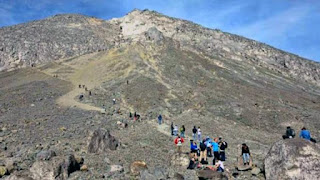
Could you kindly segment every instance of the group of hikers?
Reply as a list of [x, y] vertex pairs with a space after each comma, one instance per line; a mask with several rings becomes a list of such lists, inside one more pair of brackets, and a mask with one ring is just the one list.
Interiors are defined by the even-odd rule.
[[[316, 143], [316, 140], [315, 139], [311, 137], [311, 134], [309, 130], [308, 130], [304, 127], [303, 127], [300, 132], [299, 137], [310, 141]], [[294, 138], [296, 134], [295, 135], [295, 130], [289, 126], [288, 126], [286, 130], [286, 131], [285, 135], [282, 136], [284, 140], [285, 139], [289, 139]]]
[[[199, 126], [197, 129], [195, 125], [192, 131], [192, 139], [190, 139], [190, 160], [189, 164], [188, 169], [193, 169], [202, 167], [202, 165], [208, 165], [208, 157], [213, 157], [212, 164], [214, 166], [207, 166], [210, 167], [217, 171], [224, 172], [224, 167], [223, 163], [226, 159], [225, 151], [228, 146], [227, 142], [222, 139], [222, 137], [212, 139], [208, 136], [202, 139], [202, 132]], [[184, 142], [186, 128], [183, 124], [178, 132], [178, 126], [171, 123], [171, 136], [177, 136], [174, 141], [177, 148], [177, 152], [180, 153], [182, 152], [181, 149]], [[245, 157], [249, 158], [249, 155]], [[246, 146], [248, 150], [250, 149]]]
[[[226, 161], [226, 156], [225, 152], [228, 147], [227, 142], [222, 139], [222, 137], [215, 138], [211, 139], [208, 135], [207, 137], [202, 139], [202, 132], [199, 126], [197, 129], [195, 125], [192, 130], [192, 137], [190, 140], [190, 160], [189, 164], [188, 169], [193, 169], [202, 167], [202, 165], [208, 165], [208, 157], [213, 157], [212, 164], [214, 166], [206, 166], [212, 168], [217, 171], [224, 172], [224, 167], [223, 162]], [[183, 124], [178, 132], [178, 126], [173, 124], [173, 121], [171, 124], [171, 135], [177, 137], [173, 140], [177, 148], [177, 151], [180, 155], [182, 146], [185, 141], [185, 132], [186, 130]], [[244, 168], [250, 166], [251, 156], [249, 148], [247, 144], [243, 143], [241, 147], [241, 155]], [[301, 130], [299, 137], [305, 139], [309, 140], [316, 143], [316, 140], [311, 137], [309, 130], [308, 131], [304, 126]], [[295, 138], [295, 131], [291, 127], [287, 127], [286, 133], [283, 137], [283, 139], [291, 138]], [[162, 117], [158, 117], [159, 125], [162, 121]]]

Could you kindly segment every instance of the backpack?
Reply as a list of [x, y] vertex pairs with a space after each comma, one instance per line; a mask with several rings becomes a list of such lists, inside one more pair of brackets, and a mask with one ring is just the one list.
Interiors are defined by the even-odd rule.
[[206, 149], [206, 145], [202, 142], [201, 141], [200, 146], [201, 151], [204, 151]]
[[225, 150], [228, 146], [227, 142], [223, 141], [220, 146], [221, 151], [222, 150]]

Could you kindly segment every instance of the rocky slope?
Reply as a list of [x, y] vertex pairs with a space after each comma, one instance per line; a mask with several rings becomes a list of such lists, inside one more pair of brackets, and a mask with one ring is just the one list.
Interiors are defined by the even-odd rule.
[[29, 66], [33, 66], [37, 64], [48, 62], [55, 60], [66, 58], [109, 49], [113, 47], [115, 43], [114, 38], [117, 37], [117, 30], [108, 22], [98, 19], [81, 15], [71, 14], [66, 14], [64, 15], [57, 15], [46, 19], [18, 25], [6, 27], [0, 29], [0, 70]]
[[[20, 38], [6, 38], [0, 52], [2, 68], [11, 70], [0, 72], [0, 91], [0, 174], [9, 179], [23, 178], [28, 179], [55, 178], [68, 179], [195, 179], [202, 174], [212, 177], [247, 179], [265, 179], [262, 173], [240, 172], [235, 169], [239, 155], [238, 145], [242, 143], [249, 144], [254, 164], [263, 170], [263, 161], [269, 152], [270, 146], [281, 138], [286, 126], [292, 126], [298, 134], [300, 127], [306, 126], [311, 132], [315, 139], [319, 139], [319, 128], [320, 89], [317, 85], [317, 78], [318, 64], [253, 41], [216, 30], [210, 30], [189, 22], [164, 16], [155, 12], [135, 10], [123, 18], [104, 21], [77, 15], [60, 15], [48, 19], [11, 27], [1, 28], [1, 32], [17, 29], [10, 35], [21, 34]], [[182, 156], [176, 154], [169, 128], [171, 123], [186, 126], [187, 142], [190, 140], [192, 126], [200, 126], [204, 136], [216, 137], [221, 136], [229, 143], [225, 174], [209, 174], [186, 170], [189, 144], [185, 143]], [[141, 115], [141, 121], [135, 122], [129, 118], [129, 112], [136, 112]], [[26, 54], [15, 56], [19, 52], [24, 50], [38, 54], [32, 58], [27, 58]], [[24, 28], [38, 23], [44, 28], [38, 28], [39, 33]], [[284, 66], [272, 57], [283, 59], [289, 56], [290, 62]], [[164, 118], [164, 125], [156, 125], [156, 117], [161, 113]], [[28, 37], [36, 49], [29, 48], [22, 42]], [[34, 41], [35, 34], [42, 35], [40, 39], [45, 45]], [[12, 64], [18, 68], [36, 63], [36, 66], [12, 70]], [[260, 48], [265, 50], [264, 55], [256, 55]], [[49, 40], [44, 38], [43, 33], [48, 35]], [[15, 58], [6, 58], [13, 53]], [[117, 104], [111, 103], [114, 97]], [[316, 71], [307, 69], [312, 66]], [[10, 46], [4, 43], [13, 42]], [[30, 32], [29, 37], [23, 35]]]
[[47, 19], [0, 29], [0, 66], [2, 70], [16, 67], [27, 66], [59, 59], [82, 55], [87, 53], [110, 49], [116, 45], [133, 41], [150, 28], [154, 27], [160, 31], [164, 36], [169, 37], [178, 42], [181, 48], [204, 54], [210, 56], [216, 56], [238, 61], [244, 61], [262, 66], [275, 71], [279, 73], [305, 81], [311, 82], [319, 85], [320, 77], [319, 64], [255, 41], [246, 38], [216, 30], [208, 29], [194, 23], [165, 16], [156, 12], [146, 10], [142, 11], [138, 10], [134, 10], [122, 18], [106, 21], [80, 15], [58, 15]]

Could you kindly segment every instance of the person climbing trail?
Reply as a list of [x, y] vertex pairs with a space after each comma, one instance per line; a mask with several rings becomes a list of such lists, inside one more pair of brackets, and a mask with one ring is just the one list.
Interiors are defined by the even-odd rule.
[[184, 139], [178, 135], [178, 136], [174, 141], [175, 145], [176, 143], [177, 148], [177, 152], [180, 154], [182, 152], [181, 148], [183, 143], [184, 143]]
[[89, 90], [89, 96], [93, 95], [92, 94], [91, 90], [90, 92]]
[[242, 153], [243, 161], [244, 165], [249, 165], [250, 161], [250, 151], [248, 146], [244, 143], [242, 145]]
[[177, 136], [178, 134], [178, 126], [176, 125], [175, 124], [173, 132], [174, 136]]
[[194, 126], [193, 130], [192, 128], [192, 132], [193, 134], [192, 133], [193, 140], [196, 140], [197, 130], [196, 126]]
[[79, 88], [81, 88], [81, 85], [79, 83]]
[[197, 154], [198, 149], [197, 144], [195, 141], [191, 139], [190, 142], [190, 153], [191, 157], [195, 157], [193, 158], [198, 159]]
[[171, 126], [171, 134], [173, 137], [174, 133], [174, 125], [172, 121]]
[[220, 160], [219, 151], [218, 139], [216, 138], [215, 137], [213, 143], [212, 141], [213, 152], [213, 156], [214, 156], [213, 160], [213, 164], [214, 166], [216, 162], [219, 158]]
[[180, 129], [180, 136], [184, 138], [185, 138], [185, 126], [183, 124], [182, 127]]
[[220, 159], [221, 161], [225, 161], [226, 160], [225, 151], [228, 146], [228, 143], [221, 138], [223, 137], [219, 137], [219, 144], [218, 142], [219, 146], [219, 151]]
[[286, 134], [282, 136], [284, 140], [285, 139], [291, 138], [290, 139], [295, 137], [295, 133], [294, 129], [292, 129], [289, 125], [286, 130]]
[[316, 140], [311, 137], [311, 134], [309, 130], [308, 130], [304, 127], [303, 127], [300, 132], [300, 133], [299, 137], [310, 141], [316, 143]]
[[132, 114], [133, 113], [129, 112], [129, 118], [132, 119]]
[[199, 143], [201, 141], [201, 137], [202, 133], [200, 128], [199, 126], [197, 130], [198, 138]]
[[203, 139], [200, 143], [200, 159], [199, 159], [203, 165], [203, 162], [206, 162], [207, 160], [207, 154], [206, 150], [205, 139]]
[[116, 103], [116, 99], [115, 98], [111, 101], [113, 101], [113, 105], [117, 104]]
[[158, 117], [158, 122], [160, 126], [162, 122], [162, 116], [161, 113]]
[[205, 142], [207, 149], [207, 157], [213, 157], [212, 152], [212, 143], [211, 145], [212, 141], [208, 135], [206, 138], [206, 142]]

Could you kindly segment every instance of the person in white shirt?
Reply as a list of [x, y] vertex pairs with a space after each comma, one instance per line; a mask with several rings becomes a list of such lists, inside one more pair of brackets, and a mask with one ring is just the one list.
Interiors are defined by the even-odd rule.
[[199, 126], [197, 131], [198, 137], [198, 141], [201, 142], [201, 133], [202, 135], [201, 130]]

